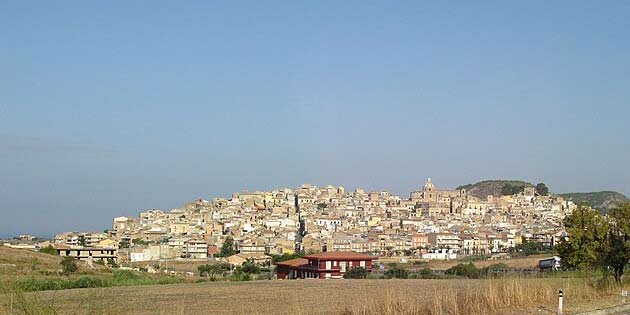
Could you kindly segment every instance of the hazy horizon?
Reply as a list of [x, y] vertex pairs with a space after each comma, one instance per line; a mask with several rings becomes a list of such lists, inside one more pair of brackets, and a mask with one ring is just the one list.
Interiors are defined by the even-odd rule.
[[516, 179], [545, 184], [555, 193], [614, 190], [630, 196], [630, 123], [630, 18], [630, 2], [575, 3], [570, 1], [513, 3], [494, 2], [450, 4], [404, 2], [232, 3], [185, 2], [37, 3], [6, 1], [0, 3], [0, 210], [0, 235], [31, 233], [44, 236], [64, 231], [102, 230], [110, 227], [112, 217], [134, 215], [147, 208], [171, 209], [198, 198], [226, 197], [235, 191], [296, 187], [304, 183], [388, 191], [404, 196], [421, 187], [428, 176], [438, 187], [449, 188], [488, 179]]

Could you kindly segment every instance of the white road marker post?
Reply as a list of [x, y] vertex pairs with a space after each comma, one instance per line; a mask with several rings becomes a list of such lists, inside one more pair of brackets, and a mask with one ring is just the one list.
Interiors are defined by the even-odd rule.
[[563, 313], [563, 291], [564, 290], [560, 289], [558, 295], [558, 315], [562, 315]]
[[622, 296], [621, 303], [624, 304], [626, 303], [626, 299], [628, 296], [628, 291], [626, 290], [622, 290], [621, 295]]

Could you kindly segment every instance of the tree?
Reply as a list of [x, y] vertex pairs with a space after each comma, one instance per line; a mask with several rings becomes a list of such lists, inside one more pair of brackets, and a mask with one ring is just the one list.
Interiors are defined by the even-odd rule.
[[280, 255], [276, 254], [271, 254], [272, 259], [272, 263], [275, 263], [285, 261], [302, 257], [305, 254], [298, 252], [296, 252], [291, 254], [287, 253], [284, 253]]
[[577, 209], [570, 215], [565, 218], [564, 223], [568, 237], [563, 238], [558, 246], [558, 250], [564, 268], [573, 268], [586, 269], [597, 265], [599, 252], [604, 244], [607, 235], [608, 225], [599, 212], [584, 205], [579, 205]]
[[122, 239], [119, 243], [119, 247], [120, 249], [129, 248], [130, 246], [129, 240], [127, 239]]
[[107, 261], [107, 265], [112, 268], [117, 268], [119, 267], [115, 260], [112, 258], [108, 258]]
[[86, 240], [84, 235], [79, 235], [78, 239], [79, 245], [83, 246], [84, 248], [86, 245]]
[[204, 274], [212, 280], [213, 280], [214, 282], [216, 275], [224, 273], [223, 272], [223, 270], [220, 264], [216, 263], [214, 264], [206, 264], [198, 266], [199, 275], [203, 277]]
[[62, 267], [62, 273], [67, 275], [75, 272], [79, 269], [74, 258], [70, 256], [65, 256], [60, 263]]
[[453, 275], [462, 276], [470, 278], [478, 278], [481, 272], [471, 261], [470, 263], [466, 264], [461, 263], [446, 270], [445, 274], [449, 275]]
[[393, 278], [406, 279], [408, 278], [408, 273], [404, 268], [396, 267], [398, 266], [394, 266], [385, 272], [384, 276], [389, 279]]
[[613, 270], [615, 281], [620, 283], [624, 273], [624, 270], [630, 261], [630, 203], [625, 203], [611, 210], [608, 215], [610, 220], [609, 224], [609, 228], [606, 234], [606, 242], [601, 246], [600, 265], [605, 268], [609, 268]]
[[512, 184], [508, 183], [503, 186], [501, 192], [502, 195], [513, 195], [518, 193], [522, 191], [527, 186], [523, 184]]
[[368, 274], [368, 270], [366, 268], [362, 267], [355, 267], [357, 268], [352, 268], [345, 272], [343, 277], [346, 279], [363, 279], [367, 278]]
[[243, 273], [250, 274], [258, 274], [261, 272], [261, 268], [251, 260], [247, 260], [247, 261], [243, 263], [240, 267], [240, 269]]
[[535, 188], [536, 192], [537, 193], [542, 196], [546, 196], [549, 194], [549, 190], [547, 186], [543, 183], [538, 183]]
[[516, 256], [526, 256], [535, 255], [548, 252], [553, 249], [549, 246], [545, 245], [544, 243], [533, 241], [527, 241], [523, 236], [523, 242], [515, 247], [509, 249], [508, 251]]
[[228, 257], [233, 255], [237, 252], [234, 249], [234, 242], [232, 237], [228, 236], [221, 247], [220, 254], [221, 257]]

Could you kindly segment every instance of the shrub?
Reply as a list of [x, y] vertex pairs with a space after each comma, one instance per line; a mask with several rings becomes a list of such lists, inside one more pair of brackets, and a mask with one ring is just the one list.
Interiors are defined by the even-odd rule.
[[457, 265], [450, 268], [445, 271], [445, 274], [452, 275], [462, 276], [470, 278], [478, 278], [481, 272], [480, 271], [473, 263], [464, 264], [461, 263]]
[[53, 255], [58, 255], [58, 254], [57, 250], [50, 245], [49, 246], [42, 248], [40, 248], [39, 252], [48, 254]]
[[365, 279], [368, 275], [368, 270], [363, 267], [357, 267], [351, 269], [346, 272], [345, 273], [343, 277], [347, 279]]
[[253, 262], [249, 261], [245, 261], [240, 268], [240, 270], [245, 273], [250, 274], [258, 274], [261, 272], [260, 267]]
[[391, 268], [385, 272], [384, 277], [388, 279], [395, 278], [403, 279], [407, 279], [409, 275], [408, 274], [407, 270], [404, 269], [396, 266]]
[[251, 278], [250, 274], [246, 273], [243, 272], [238, 269], [231, 274], [229, 279], [232, 281], [250, 281], [251, 279]]
[[65, 256], [60, 263], [62, 267], [62, 272], [67, 275], [68, 274], [76, 272], [78, 269], [78, 267], [74, 258], [69, 256]]

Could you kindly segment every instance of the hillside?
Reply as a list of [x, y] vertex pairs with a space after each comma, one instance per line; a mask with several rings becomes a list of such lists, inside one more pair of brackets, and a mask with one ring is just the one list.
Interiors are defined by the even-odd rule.
[[[30, 275], [57, 274], [61, 269], [61, 257], [59, 256], [42, 253], [24, 249], [14, 249], [0, 245], [0, 280], [5, 276]], [[95, 269], [88, 267], [86, 263], [78, 261], [79, 273], [93, 273], [103, 271], [108, 271], [107, 267], [95, 265]]]
[[36, 270], [56, 271], [60, 269], [61, 257], [22, 249], [16, 249], [0, 246], [0, 274], [29, 274]]
[[585, 203], [591, 207], [598, 210], [603, 213], [607, 212], [621, 203], [630, 201], [627, 197], [620, 193], [612, 191], [602, 191], [598, 192], [574, 193], [570, 193], [558, 194], [566, 199], [572, 200], [576, 203]]
[[506, 195], [510, 195], [514, 193], [522, 191], [524, 187], [533, 187], [534, 185], [528, 182], [516, 180], [487, 180], [471, 184], [463, 185], [456, 188], [458, 190], [462, 189], [466, 189], [470, 194], [479, 198], [485, 198], [489, 195], [498, 196]]

